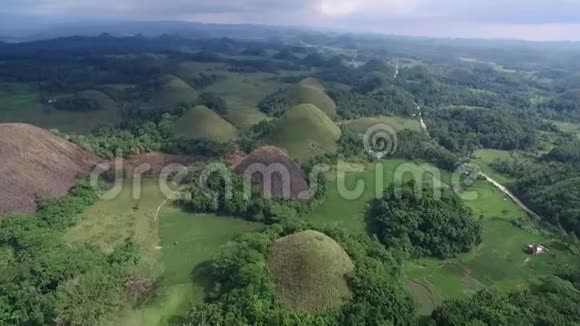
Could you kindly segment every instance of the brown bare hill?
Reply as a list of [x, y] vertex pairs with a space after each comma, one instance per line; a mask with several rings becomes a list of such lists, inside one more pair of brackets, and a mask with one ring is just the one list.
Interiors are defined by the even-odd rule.
[[[243, 175], [247, 172], [250, 173], [254, 168], [261, 172], [252, 173], [252, 180], [264, 194], [268, 194], [274, 197], [289, 199], [309, 199], [308, 186], [305, 173], [301, 167], [294, 161], [284, 151], [277, 147], [273, 146], [265, 146], [257, 149], [247, 156], [238, 164], [233, 168], [236, 174]], [[265, 180], [265, 176], [270, 176], [270, 187]]]
[[0, 125], [0, 217], [16, 212], [33, 213], [36, 209], [36, 198], [55, 198], [66, 194], [76, 183], [78, 178], [88, 175], [92, 167], [98, 163], [98, 157], [59, 137], [46, 130], [28, 124], [9, 123]]

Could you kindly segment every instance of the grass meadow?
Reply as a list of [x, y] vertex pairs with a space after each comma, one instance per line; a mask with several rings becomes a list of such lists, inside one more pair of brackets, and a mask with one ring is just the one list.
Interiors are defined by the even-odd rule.
[[156, 219], [157, 211], [166, 198], [159, 189], [155, 179], [144, 179], [140, 199], [133, 199], [134, 192], [131, 182], [127, 182], [118, 196], [112, 200], [103, 200], [98, 202], [81, 215], [79, 224], [68, 231], [64, 238], [70, 243], [95, 245], [108, 253], [130, 240], [138, 246], [142, 259], [138, 272], [151, 277], [159, 277], [161, 281], [159, 295], [140, 309], [127, 309], [109, 321], [107, 325], [123, 325], [148, 326], [167, 325], [171, 317], [185, 313], [192, 303], [202, 301], [204, 294], [203, 275], [193, 272], [200, 266], [218, 254], [221, 247], [242, 233], [258, 230], [260, 225], [232, 217], [192, 214], [170, 203], [162, 206]]
[[511, 160], [521, 158], [524, 156], [516, 152], [505, 151], [501, 150], [491, 149], [482, 149], [475, 152], [475, 158], [472, 162], [481, 168], [482, 171], [500, 183], [507, 186], [511, 183], [516, 182], [514, 178], [497, 171], [491, 166], [494, 161], [499, 160]]
[[100, 126], [107, 125], [113, 125], [120, 122], [120, 115], [117, 110], [111, 109], [82, 113], [59, 111], [49, 106], [42, 103], [39, 91], [33, 85], [14, 83], [0, 85], [0, 122], [15, 122], [28, 123], [40, 127], [48, 129], [57, 129], [64, 132], [83, 133], [87, 133]]
[[[199, 268], [218, 254], [221, 248], [240, 234], [257, 230], [262, 226], [238, 218], [190, 213], [170, 203], [162, 207], [156, 220], [156, 211], [165, 199], [152, 180], [145, 180], [140, 201], [132, 199], [132, 191], [128, 183], [116, 200], [99, 202], [84, 213], [79, 224], [64, 235], [70, 243], [90, 243], [108, 251], [130, 239], [137, 243], [143, 254], [142, 272], [160, 276], [160, 294], [142, 307], [121, 312], [107, 325], [168, 325], [171, 318], [186, 313], [191, 304], [202, 300], [206, 283]], [[522, 229], [513, 225], [511, 221], [524, 216], [524, 212], [486, 181], [477, 181], [462, 194], [466, 203], [483, 223], [483, 242], [471, 252], [450, 260], [418, 259], [404, 262], [405, 283], [417, 302], [420, 314], [427, 315], [446, 299], [465, 298], [484, 288], [496, 288], [503, 291], [522, 288], [544, 276], [551, 275], [564, 265], [578, 264], [577, 256], [562, 250], [549, 234], [533, 229]], [[405, 177], [433, 178], [430, 165], [401, 160], [386, 160], [378, 164], [347, 164], [350, 171], [344, 174], [328, 173], [328, 199], [304, 219], [317, 226], [337, 226], [354, 233], [367, 233], [366, 213], [368, 202], [378, 195], [404, 171]], [[533, 243], [542, 243], [552, 249], [547, 255], [531, 257], [524, 253], [523, 246]], [[342, 184], [349, 190], [355, 189], [357, 182], [367, 184], [356, 199], [345, 199], [340, 190]], [[451, 174], [446, 171], [435, 176], [445, 184], [450, 184]]]
[[578, 139], [580, 139], [580, 124], [576, 123], [567, 122], [555, 121], [551, 121], [552, 123], [556, 124], [561, 131], [568, 133], [576, 134]]
[[[490, 287], [505, 291], [525, 287], [539, 278], [551, 275], [564, 265], [578, 264], [578, 257], [569, 252], [560, 250], [558, 245], [551, 235], [535, 229], [524, 230], [513, 225], [512, 221], [526, 215], [523, 211], [492, 185], [484, 181], [478, 181], [459, 194], [473, 211], [476, 218], [481, 218], [483, 225], [483, 242], [471, 252], [450, 260], [422, 259], [407, 261], [404, 267], [408, 287], [418, 303], [419, 313], [427, 315], [445, 299], [465, 298], [486, 287]], [[351, 166], [362, 171], [346, 174], [344, 183], [348, 189], [353, 189], [357, 181], [364, 181], [367, 185], [362, 196], [355, 200], [344, 200], [339, 193], [336, 180], [330, 179], [327, 200], [308, 217], [308, 221], [321, 226], [339, 226], [350, 232], [366, 232], [365, 214], [368, 201], [376, 197], [377, 182], [377, 170], [383, 169], [383, 186], [387, 188], [393, 181], [394, 170], [401, 169], [422, 174], [431, 179], [427, 165], [419, 165], [412, 162], [399, 160], [382, 161], [382, 166]], [[553, 250], [544, 256], [529, 257], [523, 250], [526, 244], [543, 243]], [[441, 172], [439, 177], [444, 184], [450, 184], [451, 176], [449, 172]]]

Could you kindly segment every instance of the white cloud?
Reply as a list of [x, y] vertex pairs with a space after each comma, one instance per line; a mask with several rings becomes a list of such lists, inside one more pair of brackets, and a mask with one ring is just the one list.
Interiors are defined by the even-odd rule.
[[320, 11], [323, 15], [332, 16], [346, 16], [368, 11], [372, 11], [376, 13], [387, 15], [406, 13], [412, 12], [417, 6], [417, 2], [414, 0], [321, 0], [320, 5]]

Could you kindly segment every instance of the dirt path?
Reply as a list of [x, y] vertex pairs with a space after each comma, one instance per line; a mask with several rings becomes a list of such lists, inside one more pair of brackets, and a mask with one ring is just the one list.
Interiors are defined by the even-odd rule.
[[426, 123], [425, 123], [422, 115], [421, 106], [417, 105], [416, 106], [416, 110], [417, 108], [419, 120], [421, 127], [425, 133], [428, 138], [431, 139], [431, 137], [428, 131]]
[[156, 213], [154, 217], [154, 221], [157, 221], [158, 217], [160, 213], [160, 211], [164, 205], [165, 206], [169, 201], [170, 199], [169, 197], [167, 198], [161, 203], [157, 209]]
[[[539, 217], [539, 215], [529, 208], [510, 191], [504, 186], [489, 176], [482, 172], [480, 172], [481, 177], [482, 176], [490, 183], [502, 192], [511, 200], [518, 206], [528, 214], [535, 217]], [[432, 139], [428, 131], [426, 123], [424, 121], [421, 110], [421, 106], [417, 105], [418, 114], [421, 127], [429, 139]]]
[[416, 279], [407, 280], [407, 286], [421, 305], [421, 310], [424, 315], [428, 315], [439, 306], [440, 302], [436, 299], [436, 295], [432, 292], [431, 288], [420, 281]]

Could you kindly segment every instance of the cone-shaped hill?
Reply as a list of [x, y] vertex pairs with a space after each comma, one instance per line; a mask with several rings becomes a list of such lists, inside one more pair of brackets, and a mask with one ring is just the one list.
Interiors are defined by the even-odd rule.
[[[305, 173], [301, 167], [294, 161], [281, 149], [273, 146], [265, 146], [255, 150], [234, 167], [234, 172], [239, 175], [251, 175], [253, 183], [265, 194], [269, 194], [273, 197], [288, 199], [307, 199], [309, 189]], [[268, 176], [270, 181], [267, 180]]]
[[116, 110], [118, 106], [114, 100], [104, 93], [96, 90], [85, 90], [69, 96], [58, 98], [54, 105], [56, 109], [60, 110], [78, 112], [84, 112], [104, 110]]
[[298, 85], [302, 86], [307, 87], [315, 88], [320, 90], [325, 91], [325, 88], [322, 84], [319, 79], [311, 77], [307, 78], [303, 79], [305, 80], [300, 81]]
[[341, 136], [341, 130], [327, 115], [314, 105], [308, 104], [304, 104], [293, 107], [287, 111], [274, 123], [274, 127], [264, 140], [267, 144], [271, 144], [286, 150], [293, 158], [301, 161], [305, 161], [312, 157], [322, 154], [336, 152], [337, 148], [337, 142]]
[[308, 78], [291, 87], [287, 91], [287, 95], [288, 103], [290, 107], [302, 104], [311, 104], [317, 107], [327, 114], [329, 117], [334, 118], [337, 113], [336, 104], [325, 92], [324, 88], [317, 79], [312, 78]]
[[288, 309], [297, 312], [322, 313], [340, 307], [351, 299], [352, 294], [347, 284], [346, 276], [353, 272], [354, 268], [352, 260], [345, 251], [336, 241], [322, 233], [315, 231], [303, 231], [277, 240], [271, 248], [268, 259], [268, 266], [276, 287], [278, 301]]
[[183, 105], [187, 106], [195, 104], [198, 98], [198, 94], [194, 89], [181, 79], [173, 75], [165, 75], [160, 77], [157, 83], [157, 88], [153, 96], [149, 102], [150, 105], [155, 106], [173, 107], [176, 106]]
[[28, 124], [9, 123], [0, 125], [0, 217], [15, 212], [25, 212], [30, 213], [36, 210], [38, 197], [44, 199], [58, 197], [66, 194], [76, 183], [78, 178], [88, 175], [99, 160], [95, 155], [82, 149], [66, 140], [59, 137], [46, 130]]
[[205, 106], [198, 106], [188, 111], [176, 121], [175, 129], [176, 135], [188, 139], [204, 139], [219, 142], [224, 142], [236, 138], [238, 135], [238, 130], [230, 123], [224, 119], [218, 114]]

